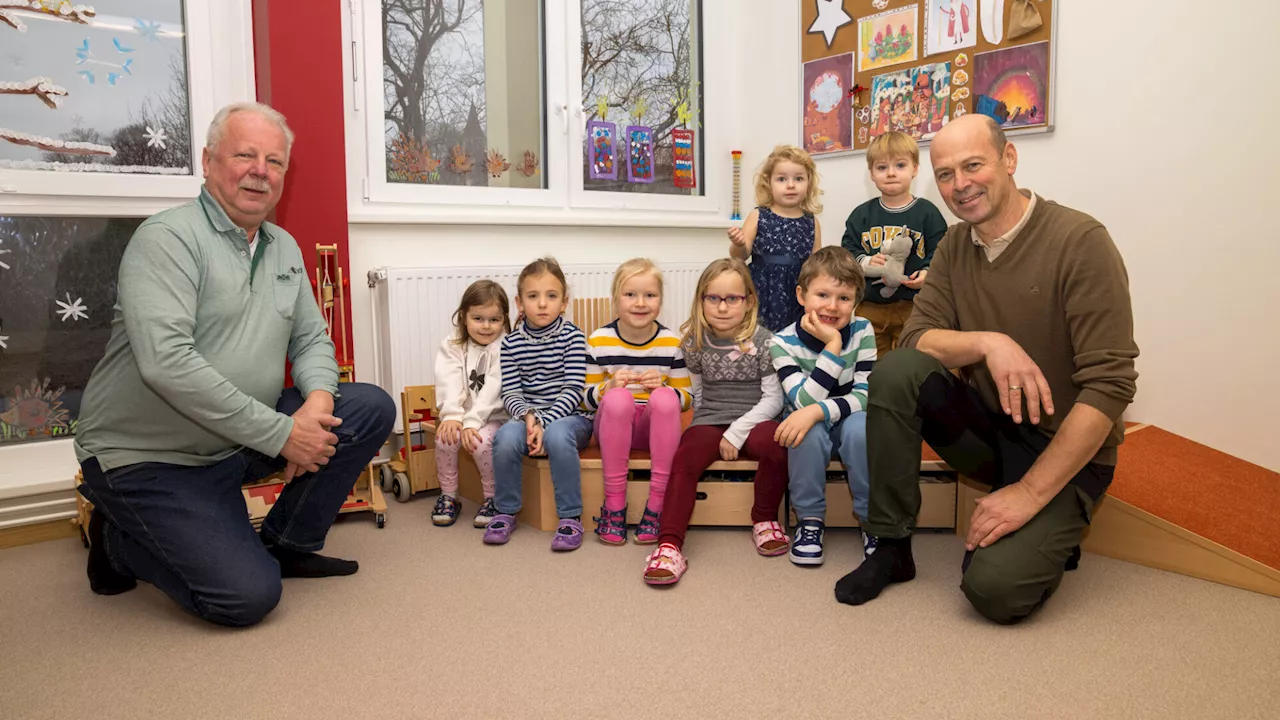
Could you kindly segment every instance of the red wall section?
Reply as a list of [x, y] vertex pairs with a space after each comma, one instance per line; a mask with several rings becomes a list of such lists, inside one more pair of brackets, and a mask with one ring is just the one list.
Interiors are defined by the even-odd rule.
[[[338, 245], [338, 261], [348, 282], [350, 277], [346, 188], [343, 81], [341, 28], [343, 0], [253, 0], [256, 81], [258, 99], [284, 113], [296, 135], [282, 199], [276, 208], [274, 221], [286, 229], [297, 239], [313, 280], [316, 271], [316, 244]], [[333, 329], [339, 364], [353, 364], [350, 290], [347, 286], [344, 318], [348, 358], [343, 357], [341, 328]]]

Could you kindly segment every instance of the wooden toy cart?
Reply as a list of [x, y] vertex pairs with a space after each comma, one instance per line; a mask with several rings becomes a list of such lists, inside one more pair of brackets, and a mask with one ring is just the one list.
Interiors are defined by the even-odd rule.
[[[340, 514], [359, 512], [372, 512], [378, 529], [385, 527], [387, 506], [380, 488], [374, 480], [375, 473], [371, 464], [361, 473], [340, 510]], [[241, 486], [248, 516], [255, 529], [259, 528], [286, 484], [279, 472], [254, 483]], [[73, 521], [78, 527], [83, 545], [88, 548], [90, 543], [87, 534], [88, 523], [94, 506], [76, 491], [77, 516]], [[83, 482], [82, 472], [77, 471], [74, 482], [77, 487]]]
[[[403, 449], [391, 461], [381, 466], [381, 486], [384, 491], [393, 493], [398, 501], [407, 502], [414, 494], [439, 487], [434, 446], [436, 423], [435, 419], [436, 401], [434, 385], [407, 386], [401, 394]], [[422, 444], [414, 445], [412, 428], [416, 422], [423, 435]]]

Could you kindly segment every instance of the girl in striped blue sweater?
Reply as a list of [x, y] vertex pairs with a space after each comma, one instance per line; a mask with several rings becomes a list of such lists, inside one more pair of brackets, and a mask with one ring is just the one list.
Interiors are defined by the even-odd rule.
[[589, 443], [593, 423], [577, 411], [584, 398], [586, 367], [586, 339], [583, 332], [562, 316], [568, 303], [567, 281], [556, 260], [545, 256], [525, 267], [518, 278], [516, 305], [522, 316], [514, 330], [503, 338], [500, 355], [503, 404], [512, 419], [497, 432], [493, 447], [496, 486], [495, 503], [498, 514], [490, 522], [483, 538], [486, 544], [506, 544], [517, 524], [515, 516], [522, 508], [522, 459], [528, 455], [545, 455], [549, 458], [559, 523], [551, 544], [552, 550], [567, 551], [579, 548], [583, 538], [579, 451]]

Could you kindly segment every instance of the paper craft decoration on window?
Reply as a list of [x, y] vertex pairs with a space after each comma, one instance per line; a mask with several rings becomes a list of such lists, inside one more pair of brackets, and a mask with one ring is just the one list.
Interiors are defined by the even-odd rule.
[[977, 0], [930, 0], [926, 7], [924, 21], [924, 56], [953, 52], [961, 49], [976, 46], [978, 38]]
[[0, 446], [72, 436], [77, 426], [83, 392], [94, 367], [102, 357], [111, 332], [112, 308], [117, 298], [117, 272], [125, 246], [143, 220], [82, 217], [0, 216], [0, 307]]
[[183, 0], [156, 0], [146, 3], [106, 0], [87, 5], [45, 0], [41, 2], [0, 2], [0, 44], [5, 58], [0, 61], [0, 169], [170, 175], [190, 175], [193, 162]]
[[1046, 125], [1048, 116], [1047, 76], [1049, 43], [1045, 41], [975, 55], [972, 81], [975, 98], [974, 112], [990, 116], [1006, 128], [1013, 128]]
[[870, 100], [872, 111], [870, 138], [874, 138], [893, 130], [904, 132], [917, 140], [930, 139], [947, 123], [950, 104], [950, 62], [923, 65], [873, 77]]
[[627, 126], [628, 157], [628, 180], [632, 183], [653, 183], [654, 176], [653, 130], [645, 126]]
[[858, 19], [858, 73], [918, 60], [918, 4], [888, 11]]
[[848, 90], [851, 86], [853, 57], [850, 53], [804, 63], [805, 107], [803, 117], [803, 137], [805, 150], [811, 154], [820, 155], [852, 149], [852, 109], [848, 97]]
[[695, 157], [694, 149], [695, 131], [686, 129], [674, 129], [672, 134], [674, 149], [674, 169], [673, 182], [676, 187], [685, 188], [696, 188]]
[[602, 121], [589, 121], [588, 126], [588, 140], [589, 174], [592, 179], [617, 179], [617, 168], [615, 160], [616, 152], [616, 124]]

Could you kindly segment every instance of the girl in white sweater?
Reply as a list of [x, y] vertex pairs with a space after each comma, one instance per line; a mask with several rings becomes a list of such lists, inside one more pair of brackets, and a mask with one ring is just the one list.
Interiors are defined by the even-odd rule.
[[499, 362], [501, 339], [510, 329], [508, 296], [499, 284], [487, 279], [474, 282], [466, 289], [453, 319], [457, 333], [442, 342], [435, 364], [436, 391], [440, 414], [435, 443], [438, 477], [442, 492], [432, 512], [433, 524], [441, 526], [453, 525], [462, 510], [458, 497], [458, 454], [460, 445], [471, 453], [480, 473], [485, 500], [474, 519], [474, 527], [484, 528], [497, 513], [494, 504], [494, 469], [492, 457], [492, 439], [507, 416], [500, 396], [501, 382]]

